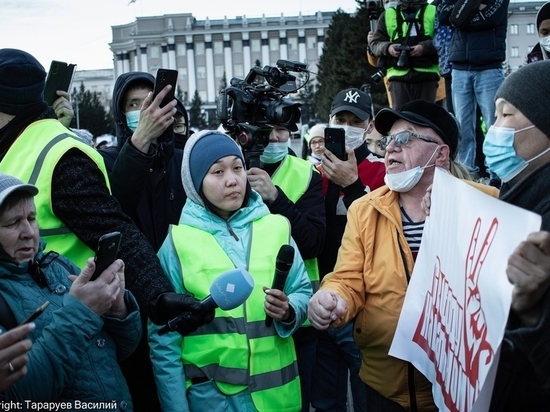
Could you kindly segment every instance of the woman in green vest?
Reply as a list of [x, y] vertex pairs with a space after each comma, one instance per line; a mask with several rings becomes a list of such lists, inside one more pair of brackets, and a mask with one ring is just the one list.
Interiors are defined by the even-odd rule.
[[[247, 301], [237, 308], [225, 311], [217, 307], [214, 320], [184, 338], [179, 333], [158, 334], [159, 327], [151, 325], [149, 330], [151, 353], [161, 404], [164, 412], [179, 411], [299, 411], [301, 407], [300, 387], [295, 350], [291, 334], [299, 328], [307, 317], [307, 304], [312, 293], [311, 285], [302, 259], [290, 234], [290, 225], [285, 217], [271, 214], [259, 195], [249, 187], [241, 149], [228, 135], [214, 131], [203, 131], [192, 136], [185, 147], [182, 169], [183, 186], [188, 196], [179, 224], [170, 228], [169, 234], [159, 252], [160, 261], [168, 277], [177, 291], [202, 299], [208, 295], [210, 286], [216, 277], [229, 269], [244, 268], [252, 275], [255, 285]], [[278, 250], [287, 243], [295, 248], [294, 260], [283, 291], [271, 289]], [[265, 325], [266, 314], [275, 320], [270, 326]]]

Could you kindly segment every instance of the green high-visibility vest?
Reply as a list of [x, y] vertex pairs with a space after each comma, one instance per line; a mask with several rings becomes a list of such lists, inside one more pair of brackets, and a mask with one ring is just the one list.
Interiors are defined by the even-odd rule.
[[[272, 177], [273, 184], [278, 186], [293, 203], [296, 203], [304, 194], [309, 186], [312, 177], [312, 173], [319, 173], [314, 166], [310, 162], [293, 156], [287, 155]], [[304, 260], [306, 270], [312, 286], [313, 294], [318, 290], [320, 278], [317, 259], [312, 259]]]
[[[272, 284], [276, 256], [281, 245], [288, 244], [290, 237], [289, 221], [282, 216], [269, 214], [253, 222], [248, 265], [247, 270], [251, 273], [255, 283], [252, 293], [243, 305], [228, 311], [217, 308], [214, 320], [182, 340], [182, 358], [188, 387], [192, 378], [205, 377], [214, 381], [220, 391], [227, 395], [233, 395], [248, 388], [255, 406], [261, 412], [298, 411], [301, 406], [300, 383], [293, 339], [280, 337], [273, 326], [267, 327], [265, 323], [264, 301], [265, 297], [262, 286]], [[199, 300], [208, 295], [210, 286], [218, 275], [236, 267], [211, 233], [181, 224], [171, 227], [169, 235], [180, 261], [184, 288]]]
[[0, 163], [0, 171], [14, 176], [27, 183], [35, 185], [39, 188], [39, 192], [34, 198], [37, 211], [37, 218], [40, 230], [40, 236], [47, 242], [46, 251], [52, 250], [68, 258], [75, 264], [81, 268], [85, 266], [88, 258], [93, 256], [94, 252], [78, 239], [53, 212], [52, 203], [52, 177], [54, 169], [62, 156], [71, 149], [79, 149], [94, 161], [105, 177], [105, 183], [109, 189], [110, 187], [104, 162], [100, 154], [93, 148], [80, 141], [76, 135], [62, 125], [59, 121], [52, 119], [43, 119], [35, 122], [28, 126], [16, 140]]

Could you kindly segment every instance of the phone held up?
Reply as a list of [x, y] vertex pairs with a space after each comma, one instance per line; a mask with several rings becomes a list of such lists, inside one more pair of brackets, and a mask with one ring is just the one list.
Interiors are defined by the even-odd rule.
[[160, 91], [169, 84], [173, 87], [168, 94], [164, 97], [159, 107], [163, 107], [170, 102], [175, 99], [175, 93], [177, 81], [178, 74], [178, 70], [160, 68], [157, 72], [155, 84], [153, 94], [153, 99], [157, 96]]
[[343, 161], [347, 161], [347, 155], [345, 143], [345, 129], [339, 128], [327, 127], [324, 132], [325, 142], [325, 148], [331, 152], [339, 159]]
[[55, 100], [59, 97], [56, 93], [57, 90], [61, 90], [68, 92], [70, 89], [74, 71], [77, 65], [73, 64], [69, 64], [64, 62], [53, 60], [51, 63], [47, 77], [44, 92], [44, 99], [49, 106], [52, 106]]
[[50, 300], [47, 300], [32, 313], [26, 319], [21, 322], [18, 326], [32, 322], [40, 316], [50, 304]]
[[101, 274], [104, 271], [116, 260], [120, 246], [121, 236], [121, 232], [113, 232], [101, 236], [98, 242], [98, 246], [94, 260], [96, 268], [94, 273], [90, 279], [90, 282], [98, 278]]

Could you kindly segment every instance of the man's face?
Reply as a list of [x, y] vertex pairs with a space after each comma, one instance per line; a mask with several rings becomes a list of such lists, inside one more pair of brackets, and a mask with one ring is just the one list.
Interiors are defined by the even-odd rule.
[[174, 115], [174, 120], [173, 129], [174, 133], [182, 135], [185, 135], [187, 130], [187, 124], [186, 126], [184, 115], [178, 112]]
[[[387, 146], [385, 157], [386, 172], [389, 174], [400, 173], [414, 168], [418, 166], [422, 167], [429, 165], [444, 166], [444, 163], [440, 164], [437, 161], [437, 152], [434, 156], [440, 145], [444, 145], [443, 141], [431, 128], [415, 125], [399, 118], [394, 124], [390, 130], [389, 135], [391, 136], [403, 131], [409, 131], [437, 142], [437, 143], [430, 142], [411, 136], [409, 141], [406, 145], [398, 146], [393, 139]], [[428, 169], [433, 171], [433, 168]]]
[[370, 119], [361, 120], [354, 114], [348, 111], [342, 111], [334, 115], [330, 120], [330, 125], [347, 125], [361, 128], [368, 129], [370, 123]]
[[275, 124], [272, 131], [269, 136], [269, 141], [272, 142], [276, 142], [283, 143], [288, 141], [290, 136], [290, 132], [286, 129], [280, 126], [276, 125]]
[[152, 87], [148, 87], [143, 85], [138, 85], [140, 86], [130, 87], [126, 92], [125, 99], [123, 105], [123, 109], [124, 113], [140, 110], [142, 106], [143, 102], [149, 93], [152, 92]]
[[539, 27], [539, 32], [538, 30], [539, 37], [545, 37], [550, 35], [550, 19], [547, 19], [542, 21]]

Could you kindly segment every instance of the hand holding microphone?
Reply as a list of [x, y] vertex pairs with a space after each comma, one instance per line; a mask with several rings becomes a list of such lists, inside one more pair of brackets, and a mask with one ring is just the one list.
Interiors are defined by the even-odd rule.
[[[294, 256], [295, 252], [293, 247], [289, 245], [283, 245], [280, 249], [277, 256], [276, 261], [276, 265], [274, 277], [273, 282], [271, 289], [275, 289], [283, 292], [286, 281], [294, 260]], [[268, 315], [266, 317], [265, 323], [267, 327], [272, 326], [273, 318]], [[288, 298], [283, 294], [286, 299], [286, 303], [288, 306]], [[278, 302], [272, 302], [276, 304], [280, 302]], [[278, 299], [279, 301], [282, 299]]]
[[[250, 274], [245, 269], [233, 269], [223, 273], [216, 278], [210, 287], [210, 294], [200, 301], [189, 296], [187, 297], [194, 302], [190, 307], [190, 311], [184, 312], [170, 321], [158, 331], [159, 336], [172, 331], [176, 331], [183, 336], [193, 332], [199, 327], [211, 321], [214, 317], [214, 309], [218, 307], [224, 310], [230, 310], [242, 305], [250, 295], [254, 286], [254, 282]], [[204, 314], [211, 314], [209, 321], [197, 322], [197, 315], [201, 315], [200, 319], [204, 319]]]

